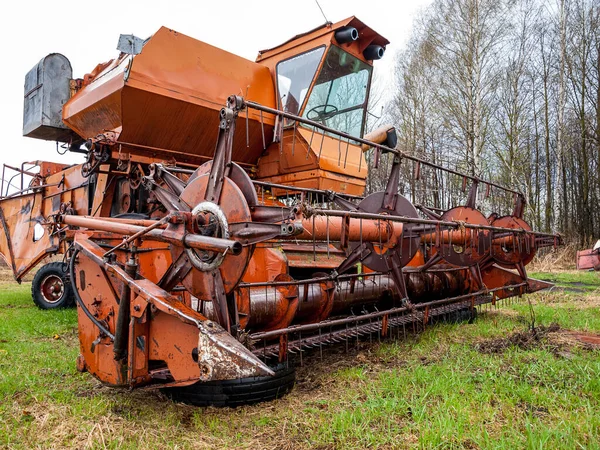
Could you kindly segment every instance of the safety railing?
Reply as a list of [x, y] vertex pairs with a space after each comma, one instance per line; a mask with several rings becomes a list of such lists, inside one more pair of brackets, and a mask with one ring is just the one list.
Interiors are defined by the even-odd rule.
[[3, 164], [2, 172], [2, 176], [0, 180], [0, 199], [6, 198], [26, 193], [38, 186], [31, 186], [31, 181], [39, 176], [39, 171], [34, 171], [40, 168], [39, 161], [33, 162], [25, 162], [21, 164], [21, 167], [15, 167], [7, 164]]

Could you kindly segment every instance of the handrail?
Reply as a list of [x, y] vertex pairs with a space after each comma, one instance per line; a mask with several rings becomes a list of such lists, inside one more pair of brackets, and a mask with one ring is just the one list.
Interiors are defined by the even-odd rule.
[[384, 145], [375, 143], [366, 139], [354, 136], [349, 134], [332, 128], [315, 121], [259, 104], [255, 102], [244, 100], [244, 106], [253, 109], [285, 118], [317, 128], [325, 132], [330, 133], [349, 140], [375, 148], [384, 153], [391, 153], [399, 157], [462, 177], [464, 179], [469, 179], [476, 183], [482, 183], [519, 196], [524, 198], [524, 194], [519, 191], [515, 190], [491, 181], [487, 180], [439, 165], [418, 157], [410, 155], [400, 150], [391, 148]]
[[[37, 188], [41, 186], [30, 186], [26, 188], [24, 186], [24, 175], [32, 177], [39, 175], [39, 173], [31, 172], [35, 167], [39, 167], [39, 163], [37, 162], [23, 162], [20, 168], [12, 166], [7, 164], [3, 164], [2, 175], [0, 182], [0, 199], [12, 197], [15, 195], [22, 194], [34, 188]], [[16, 172], [10, 179], [6, 180], [6, 169]], [[16, 177], [20, 177], [20, 187], [12, 182]], [[18, 190], [17, 191], [9, 195], [9, 190], [11, 186]], [[32, 165], [26, 171], [25, 166], [27, 164]], [[4, 188], [6, 183], [6, 193]]]

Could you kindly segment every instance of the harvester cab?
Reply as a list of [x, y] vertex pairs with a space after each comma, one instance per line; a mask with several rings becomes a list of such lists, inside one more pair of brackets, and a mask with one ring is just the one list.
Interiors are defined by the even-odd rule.
[[[210, 389], [231, 389], [231, 404], [236, 404], [234, 390], [250, 401], [276, 397], [290, 387], [289, 355], [349, 340], [373, 333], [385, 336], [410, 323], [425, 325], [434, 317], [467, 311], [549, 286], [528, 276], [525, 268], [539, 248], [560, 244], [560, 236], [534, 232], [524, 220], [524, 195], [509, 188], [429, 162], [396, 148], [397, 135], [391, 126], [364, 135], [373, 61], [382, 57], [388, 41], [354, 17], [334, 24], [328, 23], [263, 52], [252, 62], [164, 27], [146, 40], [121, 35], [118, 56], [79, 79], [73, 79], [68, 59], [56, 53], [45, 58], [26, 76], [24, 135], [61, 142], [67, 150], [85, 153], [85, 163], [69, 166], [38, 162], [41, 172], [33, 173], [27, 165], [15, 169], [21, 185], [16, 188], [12, 178], [2, 182], [0, 251], [19, 280], [45, 257], [62, 252], [67, 264], [41, 268], [33, 283], [34, 300], [43, 308], [65, 306], [70, 295], [78, 305], [80, 352], [77, 365], [110, 386], [157, 386], [183, 390], [183, 398], [203, 405]], [[413, 203], [400, 194], [401, 164], [410, 164], [416, 180], [426, 170], [462, 181], [466, 201], [446, 211]], [[372, 163], [376, 168], [383, 154], [389, 158], [389, 173], [382, 191], [365, 194], [368, 150], [372, 152]], [[508, 215], [484, 214], [477, 206], [484, 195], [504, 195], [514, 204]], [[266, 386], [262, 393], [251, 387]]]
[[[335, 24], [326, 24], [316, 29], [298, 36], [277, 47], [259, 52], [256, 62], [268, 66], [277, 85], [277, 106], [280, 110], [321, 124], [326, 133], [316, 136], [312, 132], [313, 128], [286, 117], [278, 125], [275, 145], [270, 145], [257, 166], [257, 178], [266, 181], [325, 190], [329, 189], [352, 195], [363, 195], [367, 173], [367, 164], [360, 144], [349, 137], [362, 137], [365, 130], [373, 61], [382, 58], [388, 41], [354, 17]], [[327, 132], [328, 128], [343, 134]]]

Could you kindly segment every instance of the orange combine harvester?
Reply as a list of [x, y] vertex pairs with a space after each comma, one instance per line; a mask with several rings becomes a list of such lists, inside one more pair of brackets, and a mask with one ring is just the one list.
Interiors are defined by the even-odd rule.
[[[396, 149], [396, 132], [389, 126], [364, 135], [373, 61], [382, 58], [388, 41], [355, 17], [334, 24], [328, 23], [259, 54], [255, 63], [164, 27], [145, 40], [127, 34], [120, 37], [117, 57], [76, 80], [68, 60], [60, 54], [47, 55], [25, 77], [24, 136], [61, 142], [66, 150], [85, 154], [85, 163], [71, 166], [39, 161], [18, 168], [4, 166], [0, 204], [0, 250], [18, 281], [49, 255], [63, 254], [65, 260], [40, 267], [33, 284], [33, 298], [42, 309], [77, 304], [80, 350], [77, 366], [109, 386], [162, 387], [172, 396], [197, 404], [235, 405], [275, 398], [288, 390], [295, 379], [290, 354], [301, 360], [305, 350], [357, 340], [364, 335], [388, 336], [410, 324], [422, 324], [450, 314], [471, 314], [479, 305], [543, 289], [548, 284], [528, 278], [525, 268], [539, 247], [559, 245], [559, 236], [533, 232], [523, 218], [525, 202], [521, 193], [423, 160]], [[416, 175], [423, 166], [462, 179], [466, 203], [445, 211], [414, 205], [399, 193], [402, 164], [413, 164]], [[476, 208], [479, 186], [514, 199], [513, 213], [505, 216], [485, 215]], [[364, 196], [368, 170], [367, 151], [377, 167], [383, 154], [392, 161], [386, 189]]]

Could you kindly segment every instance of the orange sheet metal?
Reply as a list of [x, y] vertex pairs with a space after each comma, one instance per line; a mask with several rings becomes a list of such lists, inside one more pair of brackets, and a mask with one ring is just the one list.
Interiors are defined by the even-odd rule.
[[[78, 215], [87, 215], [89, 210], [89, 199], [90, 179], [82, 176], [81, 171], [81, 165], [77, 165], [66, 168], [62, 171], [46, 177], [44, 183], [50, 185], [44, 189], [44, 201], [43, 214], [46, 218], [51, 214], [58, 213], [61, 204], [70, 202], [72, 207]], [[99, 198], [100, 204], [107, 199], [103, 190], [100, 190]], [[109, 204], [112, 198], [112, 196], [108, 200]], [[91, 187], [95, 186], [92, 183]]]
[[324, 170], [331, 172], [343, 174], [365, 180], [368, 172], [368, 168], [364, 154], [360, 147], [352, 143], [344, 142], [334, 137], [315, 132], [313, 136], [312, 130], [299, 126], [297, 132], [302, 138], [310, 143], [312, 138], [311, 150], [317, 157], [319, 161], [319, 167]]
[[[323, 190], [330, 190], [351, 195], [361, 195], [364, 193], [365, 181], [357, 178], [325, 171], [320, 169], [316, 169], [282, 175], [277, 175], [260, 179], [260, 181], [270, 182], [276, 184], [282, 184], [294, 187], [309, 188]], [[278, 197], [294, 191], [288, 191], [279, 188], [273, 189], [273, 194]]]
[[280, 274], [287, 272], [287, 263], [285, 253], [279, 248], [273, 248], [265, 247], [264, 244], [259, 244], [252, 255], [242, 280], [244, 282], [256, 282], [271, 281]]
[[[265, 67], [164, 27], [156, 32], [145, 44], [141, 54], [134, 56], [127, 55], [109, 65], [64, 105], [63, 121], [84, 138], [101, 139], [121, 143], [125, 153], [166, 157], [175, 156], [178, 161], [199, 163], [214, 153], [214, 144], [219, 122], [219, 111], [225, 104], [228, 96], [236, 94], [270, 107], [275, 107], [275, 88], [269, 70]], [[239, 124], [233, 150], [233, 160], [245, 163], [255, 163], [263, 150], [260, 112], [252, 111], [250, 115], [247, 147], [245, 122]], [[266, 141], [271, 142], [274, 119], [269, 114], [263, 114]], [[164, 155], [157, 149], [165, 149]]]
[[504, 286], [515, 286], [525, 282], [526, 285], [516, 288], [506, 288], [495, 291], [494, 294], [495, 299], [500, 299], [518, 296], [527, 293], [532, 293], [552, 286], [552, 284], [539, 280], [531, 278], [525, 280], [517, 273], [494, 265], [482, 272], [482, 280], [485, 286], [489, 289], [498, 288]]
[[365, 186], [368, 167], [364, 155], [359, 146], [340, 141], [333, 137], [312, 132], [304, 127], [298, 126], [296, 132], [289, 128], [284, 131], [282, 143], [274, 143], [269, 146], [259, 161], [257, 169], [257, 178], [262, 181], [266, 181], [300, 187], [328, 190], [355, 195], [363, 195]]
[[[45, 224], [45, 219], [42, 213], [43, 202], [41, 193], [36, 193], [0, 200], [0, 254], [13, 271], [14, 278], [18, 281], [42, 259], [49, 254], [57, 252], [59, 248], [59, 241], [57, 236], [51, 236]], [[35, 235], [36, 227], [38, 236]]]

